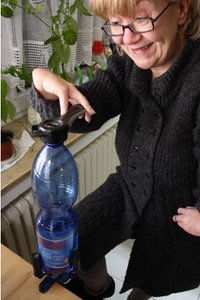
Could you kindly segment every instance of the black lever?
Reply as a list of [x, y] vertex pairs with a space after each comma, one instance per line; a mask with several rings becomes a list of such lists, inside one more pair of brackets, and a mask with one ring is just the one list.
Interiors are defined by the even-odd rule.
[[32, 136], [36, 136], [41, 137], [42, 140], [46, 143], [62, 143], [67, 139], [68, 131], [74, 121], [74, 120], [83, 115], [86, 113], [86, 109], [81, 105], [80, 104], [76, 104], [76, 105], [71, 106], [67, 112], [63, 115], [60, 116], [56, 118], [48, 119], [44, 121], [41, 122], [37, 127], [33, 128], [32, 132]]

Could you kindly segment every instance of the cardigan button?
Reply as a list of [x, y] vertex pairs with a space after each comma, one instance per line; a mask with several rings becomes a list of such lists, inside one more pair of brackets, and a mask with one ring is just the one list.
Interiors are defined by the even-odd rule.
[[139, 123], [137, 126], [137, 131], [141, 131], [141, 125]]
[[136, 185], [133, 181], [132, 184], [131, 184], [134, 189], [136, 186]]
[[136, 146], [133, 147], [133, 152], [138, 152], [138, 147]]
[[157, 130], [155, 128], [152, 132], [153, 136], [156, 136], [157, 132]]
[[132, 165], [131, 168], [135, 171], [137, 169], [136, 165]]
[[148, 180], [150, 178], [149, 173], [146, 173], [145, 175]]
[[144, 191], [143, 191], [145, 196], [147, 196], [147, 193], [145, 189]]

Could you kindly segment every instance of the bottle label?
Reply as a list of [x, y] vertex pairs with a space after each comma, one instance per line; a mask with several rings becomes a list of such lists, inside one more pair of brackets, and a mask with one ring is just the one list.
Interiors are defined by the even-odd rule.
[[37, 235], [39, 252], [42, 257], [45, 267], [50, 268], [67, 268], [69, 265], [69, 260], [71, 255], [73, 251], [73, 246], [74, 236], [73, 232], [71, 235], [61, 239], [57, 240], [51, 240], [44, 237], [40, 235], [40, 234], [37, 230]]

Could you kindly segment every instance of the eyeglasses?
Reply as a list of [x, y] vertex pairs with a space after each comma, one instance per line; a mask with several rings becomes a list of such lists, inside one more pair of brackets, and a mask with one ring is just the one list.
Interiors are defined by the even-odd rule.
[[128, 28], [134, 33], [136, 34], [139, 33], [145, 33], [154, 30], [154, 24], [160, 17], [168, 8], [172, 3], [171, 1], [156, 18], [150, 18], [152, 17], [146, 18], [139, 18], [124, 26], [124, 25], [106, 22], [101, 28], [108, 36], [123, 36], [124, 34], [125, 29]]

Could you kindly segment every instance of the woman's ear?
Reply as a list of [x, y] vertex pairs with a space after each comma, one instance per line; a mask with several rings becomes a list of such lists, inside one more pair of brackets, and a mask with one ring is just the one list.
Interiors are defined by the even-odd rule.
[[[181, 25], [183, 25], [185, 22], [187, 18], [189, 11], [191, 0], [180, 0], [180, 2], [178, 2], [179, 8], [178, 24]], [[192, 0], [194, 1], [196, 0]]]

